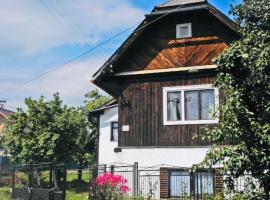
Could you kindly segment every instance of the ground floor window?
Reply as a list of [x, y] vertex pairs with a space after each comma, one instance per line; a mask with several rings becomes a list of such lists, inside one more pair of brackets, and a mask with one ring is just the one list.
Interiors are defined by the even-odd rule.
[[185, 170], [171, 170], [169, 174], [169, 196], [172, 198], [181, 198], [190, 197], [194, 195], [196, 196], [213, 195], [214, 193], [214, 182], [213, 173], [211, 172], [206, 171], [202, 171], [194, 173], [189, 173], [189, 171]]
[[195, 174], [195, 193], [200, 195], [209, 194], [214, 194], [214, 187], [213, 174], [210, 172], [199, 172]]
[[170, 178], [169, 187], [170, 187], [169, 189], [170, 197], [183, 197], [190, 196], [190, 175], [188, 171], [172, 171], [171, 170], [169, 180]]

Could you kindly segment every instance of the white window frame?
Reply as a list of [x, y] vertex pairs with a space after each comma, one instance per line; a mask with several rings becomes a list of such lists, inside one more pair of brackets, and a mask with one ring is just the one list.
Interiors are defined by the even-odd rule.
[[[205, 85], [195, 85], [183, 86], [163, 87], [163, 121], [164, 125], [179, 125], [198, 124], [214, 124], [219, 123], [218, 114], [216, 119], [208, 120], [185, 120], [185, 101], [184, 93], [185, 91], [202, 90], [214, 89], [215, 103], [215, 112], [219, 111], [218, 110], [219, 104], [219, 92], [218, 88], [213, 87], [213, 85], [207, 84]], [[168, 121], [167, 117], [167, 102], [168, 92], [178, 92], [180, 91], [181, 93], [181, 109], [182, 111], [181, 116], [181, 120], [177, 121]]]
[[[176, 27], [176, 37], [177, 39], [188, 38], [192, 37], [192, 24], [190, 23], [185, 23], [183, 24], [177, 24]], [[187, 36], [183, 36], [181, 35], [179, 30], [181, 30], [179, 29], [183, 27], [188, 27], [188, 34]]]

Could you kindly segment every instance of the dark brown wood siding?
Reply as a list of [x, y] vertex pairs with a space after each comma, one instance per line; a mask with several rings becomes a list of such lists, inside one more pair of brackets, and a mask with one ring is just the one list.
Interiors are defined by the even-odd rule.
[[[126, 87], [119, 98], [119, 146], [121, 147], [158, 146], [156, 147], [173, 146], [183, 147], [186, 146], [205, 146], [210, 145], [208, 141], [203, 141], [201, 137], [193, 138], [196, 135], [200, 136], [204, 135], [204, 128], [209, 125], [179, 125], [167, 126], [163, 125], [163, 87], [173, 86], [213, 84], [214, 74], [207, 74], [193, 75], [189, 74], [173, 76], [166, 75], [160, 76], [162, 77], [128, 80], [124, 81], [123, 83]], [[129, 125], [130, 130], [127, 132], [123, 132], [120, 128], [124, 125]]]
[[[201, 11], [199, 12], [194, 12], [191, 14], [186, 13], [182, 14], [170, 15], [163, 19], [159, 20], [150, 26], [139, 36], [134, 44], [130, 46], [117, 62], [114, 64], [116, 72], [144, 70], [162, 69], [202, 65], [210, 65], [214, 63], [215, 58], [227, 48], [229, 44], [235, 37], [235, 33], [212, 15], [205, 11]], [[182, 39], [176, 39], [176, 25], [182, 23], [192, 23], [192, 38]]]

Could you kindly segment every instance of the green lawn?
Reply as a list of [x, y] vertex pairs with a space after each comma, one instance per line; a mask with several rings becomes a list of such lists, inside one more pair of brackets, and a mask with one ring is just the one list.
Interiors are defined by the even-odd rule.
[[0, 187], [0, 200], [10, 200], [11, 199], [10, 192], [10, 188], [8, 187]]
[[90, 173], [86, 171], [83, 172], [82, 181], [83, 182], [78, 182], [77, 179], [77, 171], [70, 171], [68, 172], [67, 181], [67, 187], [66, 200], [86, 200], [88, 199], [89, 183], [90, 177]]

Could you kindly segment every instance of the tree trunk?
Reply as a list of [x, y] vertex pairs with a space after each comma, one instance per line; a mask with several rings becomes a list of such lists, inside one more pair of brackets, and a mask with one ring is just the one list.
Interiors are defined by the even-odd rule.
[[81, 182], [82, 180], [82, 170], [80, 168], [78, 171], [78, 181]]
[[269, 181], [265, 181], [264, 184], [265, 200], [266, 198], [267, 200], [270, 199], [270, 185]]

